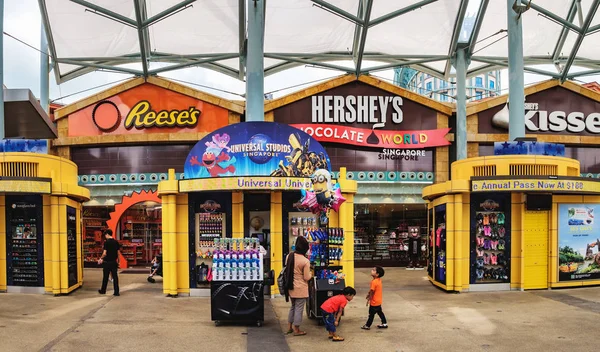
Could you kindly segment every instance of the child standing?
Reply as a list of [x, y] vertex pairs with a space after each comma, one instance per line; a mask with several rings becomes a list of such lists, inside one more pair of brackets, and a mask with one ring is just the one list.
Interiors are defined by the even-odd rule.
[[349, 286], [343, 289], [342, 294], [334, 296], [325, 301], [321, 306], [322, 314], [326, 329], [329, 333], [329, 338], [335, 342], [344, 341], [344, 338], [336, 334], [336, 327], [338, 326], [340, 318], [347, 303], [353, 299], [356, 294], [355, 289]]
[[372, 269], [371, 274], [373, 278], [370, 286], [370, 290], [366, 298], [367, 300], [367, 305], [369, 305], [369, 314], [368, 321], [361, 328], [365, 330], [370, 330], [370, 327], [373, 322], [375, 314], [379, 316], [381, 320], [381, 324], [376, 327], [384, 330], [388, 328], [387, 322], [384, 314], [382, 310], [382, 288], [381, 277], [383, 277], [385, 272], [383, 268], [379, 266], [377, 266]]

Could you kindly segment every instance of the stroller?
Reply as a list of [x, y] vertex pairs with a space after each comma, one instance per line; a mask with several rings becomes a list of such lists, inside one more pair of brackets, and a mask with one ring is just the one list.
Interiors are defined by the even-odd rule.
[[156, 281], [154, 278], [155, 274], [162, 277], [163, 276], [162, 255], [160, 254], [155, 257], [155, 260], [150, 270], [150, 274], [147, 279], [147, 281], [151, 283], [155, 283]]

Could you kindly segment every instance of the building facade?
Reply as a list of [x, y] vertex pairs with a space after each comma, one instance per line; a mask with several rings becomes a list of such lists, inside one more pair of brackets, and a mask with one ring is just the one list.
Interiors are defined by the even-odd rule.
[[[394, 68], [394, 84], [417, 93], [442, 102], [455, 102], [456, 94], [456, 79], [451, 77], [448, 81], [440, 79], [429, 74], [407, 67]], [[467, 101], [474, 101], [497, 96], [501, 94], [501, 71], [497, 70], [473, 77], [467, 79]]]

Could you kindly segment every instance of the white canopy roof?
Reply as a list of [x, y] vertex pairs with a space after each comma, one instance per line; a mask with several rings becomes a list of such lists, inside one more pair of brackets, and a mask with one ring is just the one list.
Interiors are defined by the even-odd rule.
[[[471, 58], [468, 75], [473, 75], [507, 66], [508, 49], [506, 0], [266, 0], [264, 43], [266, 76], [297, 65], [310, 64], [358, 74], [403, 66], [409, 66], [439, 77], [448, 77], [452, 74], [451, 59], [458, 47], [466, 47]], [[57, 80], [62, 82], [94, 70], [101, 69], [141, 75], [149, 75], [192, 66], [206, 67], [244, 80], [244, 60], [247, 28], [246, 12], [247, 0], [38, 0], [46, 27]], [[535, 0], [519, 0], [532, 7], [523, 14], [523, 42], [526, 70], [564, 79], [600, 73], [600, 16], [597, 12], [600, 0]], [[555, 65], [555, 71], [542, 71], [534, 67], [541, 64]], [[349, 67], [333, 63], [346, 60], [355, 63]], [[570, 69], [573, 65], [587, 67], [585, 71]]]

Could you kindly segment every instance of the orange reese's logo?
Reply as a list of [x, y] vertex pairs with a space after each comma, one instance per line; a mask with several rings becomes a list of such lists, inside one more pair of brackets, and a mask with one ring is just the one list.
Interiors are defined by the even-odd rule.
[[197, 125], [201, 111], [194, 107], [190, 107], [186, 110], [162, 110], [157, 112], [152, 110], [149, 102], [144, 100], [137, 103], [129, 112], [125, 120], [125, 128], [130, 129], [133, 127], [140, 129], [154, 127], [192, 127]]

